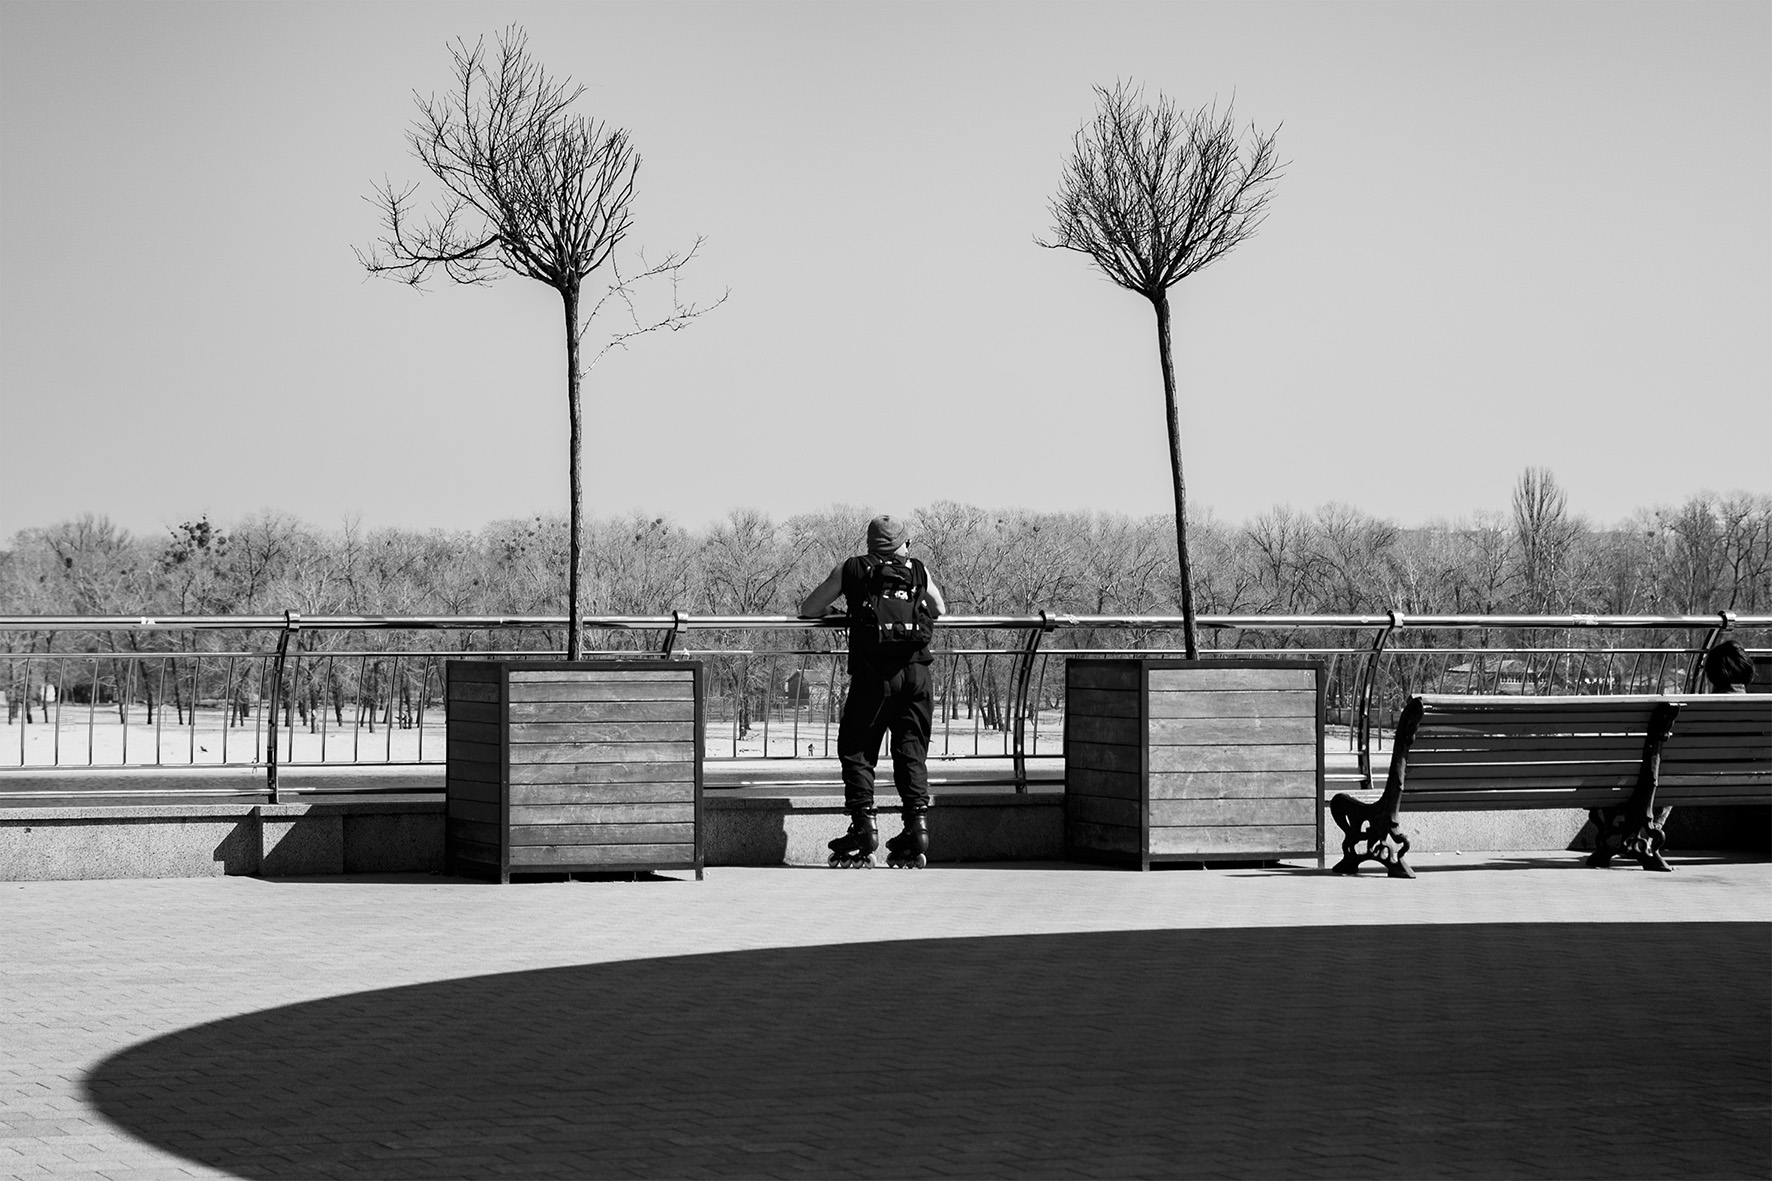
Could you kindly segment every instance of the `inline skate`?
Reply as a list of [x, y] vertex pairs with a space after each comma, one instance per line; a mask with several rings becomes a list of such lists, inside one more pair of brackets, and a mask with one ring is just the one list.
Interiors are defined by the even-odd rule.
[[887, 865], [892, 868], [924, 868], [927, 864], [929, 841], [925, 809], [906, 808], [903, 813], [904, 829], [898, 836], [889, 839], [887, 843]]
[[875, 863], [873, 855], [878, 846], [877, 833], [872, 809], [852, 810], [850, 827], [846, 833], [828, 843], [831, 851], [828, 864], [834, 868], [872, 868]]

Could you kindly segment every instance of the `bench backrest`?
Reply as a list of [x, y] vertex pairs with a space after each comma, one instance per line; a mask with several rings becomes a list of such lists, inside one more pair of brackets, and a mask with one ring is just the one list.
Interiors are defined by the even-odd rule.
[[1656, 805], [1772, 802], [1772, 700], [1760, 695], [1544, 697], [1421, 695], [1421, 716], [1411, 739], [1392, 756], [1406, 758], [1405, 809], [1525, 807], [1604, 807], [1624, 804], [1638, 783], [1647, 737], [1658, 705], [1677, 702], [1680, 710], [1661, 753]]
[[1662, 751], [1657, 804], [1710, 804], [1772, 801], [1772, 695], [1717, 694], [1681, 697], [1682, 707], [1671, 735]]
[[1637, 785], [1647, 737], [1657, 706], [1675, 699], [1658, 696], [1578, 696], [1552, 697], [1422, 695], [1420, 720], [1409, 743], [1392, 754], [1407, 759], [1402, 805], [1406, 809], [1604, 807], [1624, 804]]

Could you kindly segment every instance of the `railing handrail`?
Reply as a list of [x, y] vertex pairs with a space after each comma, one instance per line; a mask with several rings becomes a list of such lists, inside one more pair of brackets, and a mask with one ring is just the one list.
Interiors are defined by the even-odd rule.
[[[96, 662], [249, 657], [268, 660], [268, 703], [262, 712], [268, 787], [276, 800], [279, 710], [284, 694], [286, 665], [292, 660], [343, 655], [377, 660], [398, 654], [305, 652], [293, 641], [303, 632], [349, 632], [559, 630], [569, 625], [564, 615], [304, 615], [286, 611], [282, 615], [155, 616], [0, 615], [0, 637], [23, 635], [27, 652], [0, 652], [0, 659], [26, 661], [26, 688], [31, 660], [89, 659]], [[1674, 647], [1591, 650], [1619, 655], [1637, 651], [1691, 657], [1685, 675], [1688, 692], [1697, 688], [1704, 655], [1727, 633], [1738, 629], [1762, 632], [1772, 628], [1772, 614], [1738, 615], [1729, 611], [1693, 615], [1410, 615], [1393, 610], [1382, 613], [1299, 615], [1210, 614], [1198, 617], [1199, 627], [1219, 632], [1368, 632], [1332, 647], [1207, 649], [1211, 658], [1319, 654], [1360, 660], [1354, 691], [1357, 707], [1353, 721], [1362, 778], [1371, 783], [1373, 715], [1384, 654], [1432, 654], [1433, 649], [1408, 649], [1392, 642], [1401, 632], [1680, 631], [1700, 633]], [[1079, 614], [1044, 611], [1028, 615], [953, 615], [937, 621], [945, 632], [998, 631], [1022, 633], [1001, 649], [944, 648], [942, 656], [1006, 656], [1014, 665], [1005, 704], [1012, 724], [1014, 777], [1018, 788], [1025, 789], [1030, 678], [1044, 638], [1058, 631], [1175, 631], [1185, 626], [1177, 615]], [[593, 615], [580, 621], [586, 631], [663, 633], [652, 651], [592, 652], [590, 657], [659, 658], [692, 654], [679, 640], [688, 633], [841, 630], [848, 626], [842, 614], [813, 619], [782, 615], [694, 615], [674, 611], [668, 615]], [[168, 633], [200, 631], [271, 634], [254, 639], [254, 651], [206, 653], [132, 650], [101, 652], [51, 652], [33, 653], [33, 635], [60, 633]], [[1582, 654], [1581, 648], [1520, 648], [1487, 648], [1492, 636], [1483, 633], [1477, 648], [1465, 640], [1446, 652], [1527, 651], [1547, 656]], [[1109, 636], [1107, 648], [1048, 648], [1050, 654], [1106, 656], [1129, 653]], [[709, 648], [695, 656], [746, 656], [750, 650]], [[501, 654], [517, 658], [559, 658], [552, 645], [547, 651]], [[435, 651], [409, 655], [487, 657], [495, 653]], [[1154, 656], [1175, 657], [1173, 648], [1136, 649]], [[88, 730], [92, 730], [96, 691], [89, 702]], [[274, 652], [256, 649], [274, 635]], [[25, 731], [20, 728], [21, 764]]]
[[[0, 615], [0, 631], [415, 630], [557, 629], [568, 625], [564, 615], [286, 615], [112, 615], [108, 616]], [[1197, 627], [1223, 630], [1546, 629], [1699, 629], [1772, 627], [1772, 614], [1606, 615], [1581, 613], [1558, 615], [1416, 615], [1390, 613], [1295, 615], [1215, 614], [1197, 616]], [[580, 619], [586, 630], [756, 630], [835, 629], [847, 626], [846, 618], [837, 614], [814, 619], [785, 615], [593, 615]], [[1180, 629], [1185, 621], [1177, 615], [1082, 614], [1045, 612], [1029, 615], [947, 615], [936, 622], [939, 629]]]

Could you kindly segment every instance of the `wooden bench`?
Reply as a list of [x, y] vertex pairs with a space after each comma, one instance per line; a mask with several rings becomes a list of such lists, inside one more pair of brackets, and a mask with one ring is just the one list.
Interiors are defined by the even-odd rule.
[[1391, 877], [1414, 877], [1404, 859], [1411, 843], [1397, 822], [1405, 801], [1410, 811], [1588, 807], [1598, 828], [1597, 848], [1586, 863], [1602, 868], [1621, 852], [1633, 856], [1647, 869], [1665, 871], [1663, 820], [1672, 805], [1764, 803], [1772, 800], [1772, 701], [1763, 695], [1545, 697], [1425, 695], [1411, 698], [1398, 720], [1388, 778], [1382, 796], [1368, 803], [1344, 792], [1331, 799], [1331, 816], [1344, 835], [1343, 856], [1332, 872], [1352, 875], [1368, 860], [1384, 865]]

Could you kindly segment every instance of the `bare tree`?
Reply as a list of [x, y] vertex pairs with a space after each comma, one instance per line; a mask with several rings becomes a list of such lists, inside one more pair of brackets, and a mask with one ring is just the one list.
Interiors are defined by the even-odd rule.
[[1166, 406], [1186, 655], [1198, 657], [1192, 580], [1187, 538], [1186, 499], [1171, 343], [1169, 287], [1227, 254], [1256, 231], [1263, 220], [1280, 168], [1273, 133], [1263, 134], [1250, 127], [1246, 143], [1237, 133], [1230, 106], [1221, 115], [1214, 106], [1186, 114], [1164, 95], [1147, 104], [1140, 89], [1120, 82], [1112, 90], [1097, 86], [1098, 112], [1079, 129], [1056, 196], [1049, 203], [1054, 222], [1051, 240], [1040, 245], [1086, 253], [1115, 284], [1146, 297], [1154, 307]]
[[1519, 475], [1512, 493], [1512, 512], [1527, 612], [1544, 612], [1563, 604], [1568, 597], [1567, 579], [1573, 548], [1584, 529], [1582, 523], [1568, 514], [1566, 494], [1547, 468], [1528, 467]]
[[[398, 190], [388, 181], [369, 199], [382, 211], [383, 237], [358, 259], [371, 273], [387, 275], [417, 286], [438, 268], [454, 283], [477, 284], [510, 272], [551, 286], [562, 296], [565, 327], [569, 445], [568, 659], [580, 657], [582, 498], [581, 376], [609, 351], [650, 332], [680, 329], [711, 308], [682, 302], [677, 281], [702, 244], [650, 264], [642, 256], [638, 271], [622, 276], [614, 255], [630, 231], [639, 157], [627, 131], [570, 110], [584, 88], [550, 74], [529, 54], [525, 32], [511, 25], [489, 54], [482, 38], [471, 47], [459, 40], [452, 49], [456, 85], [445, 97], [416, 98], [420, 112], [408, 135], [412, 152], [444, 190], [425, 218], [415, 224], [413, 206], [417, 184]], [[604, 347], [581, 367], [582, 340], [600, 312], [625, 311], [632, 325], [611, 333]], [[668, 280], [672, 307], [649, 321], [636, 310], [635, 291], [649, 280]], [[584, 280], [607, 265], [608, 289], [586, 309], [580, 308]]]

